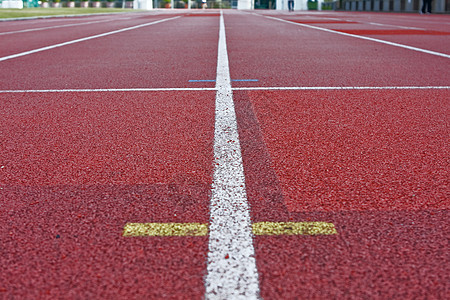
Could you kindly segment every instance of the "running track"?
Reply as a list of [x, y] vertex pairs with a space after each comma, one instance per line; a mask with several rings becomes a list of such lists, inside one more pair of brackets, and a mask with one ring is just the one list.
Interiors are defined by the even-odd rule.
[[[0, 299], [238, 299], [443, 299], [450, 294], [449, 235], [449, 210], [450, 16], [443, 15], [426, 16], [409, 14], [251, 11], [213, 11], [174, 11], [6, 22], [0, 23]], [[127, 236], [128, 224], [155, 223], [158, 228]], [[307, 222], [321, 222], [332, 228], [315, 230]], [[254, 227], [258, 224], [268, 224], [268, 229], [260, 235]], [[186, 225], [195, 226], [178, 235], [173, 232]], [[298, 222], [309, 228], [294, 232]]]

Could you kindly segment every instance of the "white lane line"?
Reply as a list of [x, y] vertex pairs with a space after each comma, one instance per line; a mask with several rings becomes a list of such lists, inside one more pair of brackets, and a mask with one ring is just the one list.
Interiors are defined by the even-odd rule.
[[221, 11], [218, 50], [216, 86], [215, 132], [214, 151], [215, 165], [211, 199], [210, 216], [210, 229], [207, 274], [205, 280], [205, 299], [259, 299], [259, 283], [254, 252], [252, 230], [246, 192], [244, 173], [230, 79], [223, 13]]
[[53, 89], [31, 90], [0, 90], [0, 93], [66, 93], [87, 92], [150, 92], [185, 91], [215, 91], [217, 88], [124, 88], [122, 89]]
[[363, 87], [335, 87], [329, 86], [331, 87], [237, 87], [232, 90], [415, 90], [420, 89], [418, 90], [435, 89], [450, 89], [450, 86], [393, 86], [375, 87], [377, 86], [369, 87], [371, 86]]
[[372, 22], [359, 22], [357, 23], [368, 24], [378, 26], [390, 27], [394, 27], [404, 29], [421, 30], [426, 31], [426, 29], [422, 28], [412, 27], [396, 25], [385, 24]]
[[0, 35], [6, 35], [19, 33], [23, 33], [51, 29], [70, 27], [82, 25], [96, 24], [97, 23], [110, 22], [118, 20], [129, 19], [127, 18], [120, 18], [116, 19], [112, 19], [95, 21], [94, 21], [78, 23], [75, 23], [59, 25], [45, 27], [35, 28], [26, 29], [14, 31], [4, 32], [0, 32]]
[[[362, 24], [368, 24], [378, 26], [395, 27], [400, 28], [407, 29], [424, 30], [424, 31], [427, 29], [418, 28], [414, 27], [410, 27], [395, 25], [384, 24], [371, 22], [367, 22], [350, 19], [337, 18], [327, 17], [315, 17], [307, 16], [306, 20], [307, 19], [312, 19], [310, 18], [317, 19], [332, 20], [350, 22]], [[258, 14], [257, 14], [256, 13], [253, 15], [263, 16]]]
[[[217, 91], [216, 87], [212, 88], [134, 88], [112, 89], [53, 89], [31, 90], [0, 90], [0, 93], [66, 93], [89, 92], [160, 92], [183, 91]], [[378, 87], [374, 86], [359, 87], [355, 86], [343, 87], [337, 87], [330, 86], [326, 87], [239, 87], [231, 88], [232, 91], [247, 90], [416, 90], [439, 89], [450, 89], [450, 86], [382, 86]]]
[[278, 18], [269, 16], [263, 16], [266, 18], [275, 20], [287, 23], [318, 30], [341, 35], [346, 36], [362, 39], [389, 45], [407, 49], [415, 51], [429, 54], [446, 58], [450, 58], [450, 55], [442, 53], [424, 49], [396, 43], [382, 40], [368, 37], [364, 36], [346, 33], [333, 30], [305, 24], [298, 23]]
[[34, 21], [41, 22], [39, 21], [52, 22], [59, 22], [61, 18], [66, 18], [64, 19], [70, 18], [91, 17], [95, 17], [99, 16], [100, 17], [110, 15], [118, 15], [131, 14], [131, 12], [114, 12], [110, 13], [100, 13], [88, 14], [90, 13], [84, 14], [60, 15], [46, 15], [30, 17], [7, 18], [4, 18], [0, 19], [0, 22], [22, 21], [29, 21], [30, 23]]
[[144, 27], [175, 19], [180, 18], [180, 15], [175, 17], [169, 18], [156, 21], [125, 28], [104, 33], [86, 37], [84, 38], [77, 39], [70, 41], [49, 46], [44, 47], [16, 54], [3, 57], [0, 57], [0, 62], [3, 61], [23, 56], [39, 52], [56, 48], [89, 40], [97, 38], [115, 34]]

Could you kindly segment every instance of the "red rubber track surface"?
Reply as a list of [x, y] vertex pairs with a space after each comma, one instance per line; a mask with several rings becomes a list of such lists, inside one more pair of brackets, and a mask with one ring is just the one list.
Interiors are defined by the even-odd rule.
[[182, 94], [175, 92], [155, 93], [70, 93], [44, 94], [38, 93], [30, 95], [25, 98], [23, 94], [1, 95], [2, 118], [1, 133], [6, 138], [1, 147], [3, 163], [2, 182], [29, 186], [79, 184], [155, 184], [181, 180], [193, 183], [209, 183], [211, 175], [211, 151], [213, 139], [214, 109], [213, 92], [186, 92]]
[[[439, 298], [446, 294], [449, 269], [446, 251], [448, 220], [448, 131], [445, 124], [449, 110], [447, 92], [426, 93], [430, 100], [422, 104], [413, 101], [413, 107], [400, 109], [389, 98], [413, 100], [404, 96], [405, 92], [344, 92], [340, 91], [316, 92], [237, 92], [235, 97], [247, 183], [247, 191], [252, 210], [253, 222], [276, 221], [323, 221], [335, 224], [339, 234], [335, 236], [274, 236], [259, 236], [255, 238], [255, 250], [261, 285], [261, 296], [266, 299], [294, 299], [299, 297], [308, 299], [351, 298], [402, 299]], [[414, 107], [427, 105], [426, 113]], [[349, 123], [349, 117], [361, 116]], [[375, 97], [381, 102], [369, 101]], [[418, 92], [413, 96], [422, 99]]]
[[2, 247], [0, 261], [2, 265], [0, 292], [4, 298], [63, 299], [83, 298], [88, 299], [173, 298], [182, 295], [189, 298], [200, 298], [204, 291], [203, 277], [206, 267], [207, 237], [155, 237], [151, 238], [139, 237], [124, 238], [121, 234], [126, 222], [167, 222], [188, 221], [207, 222], [208, 184], [193, 186], [172, 184], [154, 185], [118, 185], [30, 187], [9, 186], [3, 189], [1, 200], [15, 202], [14, 208], [2, 210], [1, 229]]
[[[0, 292], [7, 297], [32, 298], [175, 298], [179, 295], [199, 299], [204, 293], [203, 279], [206, 267], [207, 237], [122, 238], [123, 226], [129, 222], [192, 222], [207, 223], [209, 218], [209, 199], [212, 176], [212, 153], [214, 121], [214, 92], [128, 92], [124, 93], [66, 93], [4, 94], [0, 96], [2, 120], [1, 129], [1, 189], [2, 216], [0, 225], [2, 242]], [[215, 78], [218, 17], [197, 18], [183, 28], [177, 23], [101, 39], [73, 45], [3, 62], [3, 89], [96, 88], [187, 86], [190, 79]], [[99, 29], [70, 27], [73, 34], [54, 32], [40, 36], [48, 44], [77, 38], [160, 19], [153, 16], [122, 23], [107, 22], [112, 26]], [[210, 28], [198, 36], [199, 28]], [[193, 57], [195, 61], [182, 59], [186, 56]], [[191, 34], [190, 40], [181, 39]]]
[[[2, 72], [0, 76], [0, 89], [45, 89], [104, 88], [197, 87], [214, 87], [214, 83], [189, 83], [189, 80], [205, 80], [215, 79], [216, 64], [217, 58], [218, 16], [199, 18], [189, 18], [187, 23], [184, 18], [158, 24], [49, 50], [2, 62]], [[40, 45], [51, 45], [53, 38], [61, 42], [89, 36], [172, 17], [174, 15], [150, 16], [143, 15], [136, 19], [96, 24], [79, 28], [70, 27], [65, 29], [56, 30], [49, 35], [45, 32], [45, 43], [39, 41]], [[38, 35], [35, 33], [26, 33], [30, 35]], [[27, 47], [27, 51], [34, 47]]]
[[[299, 26], [252, 15], [244, 19], [238, 16], [227, 16], [226, 21], [232, 25], [227, 32], [231, 77], [238, 78], [258, 79], [258, 82], [235, 82], [233, 86], [392, 86], [407, 86], [448, 85], [448, 79], [441, 74], [448, 74], [448, 58], [435, 57], [421, 53], [396, 47]], [[434, 51], [434, 45], [441, 45], [443, 39], [448, 42], [448, 37], [436, 36], [426, 36], [427, 42], [434, 41], [425, 48]], [[409, 36], [411, 40], [423, 38], [419, 38]], [[415, 46], [413, 42], [410, 46]]]
[[[122, 237], [124, 225], [129, 222], [209, 222], [209, 200], [213, 173], [214, 117], [215, 92], [207, 90], [171, 91], [0, 93], [0, 298], [63, 299], [199, 299], [203, 298], [209, 237]], [[313, 221], [333, 222], [339, 234], [327, 236], [256, 236], [254, 242], [261, 296], [265, 299], [326, 299], [335, 298], [406, 299], [444, 299], [450, 290], [448, 246], [449, 210], [449, 88], [445, 89], [343, 90], [237, 90], [233, 91], [252, 222]], [[0, 23], [0, 32], [62, 24], [113, 19], [117, 21], [0, 36], [3, 53], [13, 53], [180, 15], [178, 19], [0, 62], [0, 90], [89, 89], [211, 87], [216, 83], [188, 81], [216, 79], [219, 15], [216, 10], [142, 14]], [[233, 87], [449, 86], [449, 59], [234, 11], [224, 11], [231, 79], [257, 79], [257, 82], [232, 82]], [[308, 25], [339, 30], [399, 30], [398, 26], [448, 32], [449, 16], [423, 16], [407, 14], [333, 13], [288, 13], [256, 11], [260, 14], [304, 22]], [[450, 36], [389, 34], [372, 37], [448, 54]]]
[[4, 33], [25, 30], [35, 30], [40, 28], [44, 28], [58, 26], [64, 26], [76, 24], [81, 24], [93, 22], [106, 22], [114, 20], [136, 18], [135, 14], [128, 13], [126, 14], [89, 15], [82, 16], [62, 17], [53, 17], [42, 19], [31, 19], [19, 21], [6, 21], [0, 23], [0, 33]]
[[345, 91], [315, 92], [250, 92], [249, 97], [255, 111], [275, 170], [282, 186], [287, 207], [291, 211], [310, 211], [420, 209], [448, 209], [450, 205], [447, 201], [447, 178], [449, 150], [448, 145], [449, 137], [447, 120], [450, 110], [446, 91], [419, 92], [401, 91]]
[[0, 95], [2, 121], [0, 133], [4, 139], [1, 145], [1, 191], [2, 217], [0, 221], [2, 248], [0, 265], [8, 267], [1, 272], [2, 292], [19, 297], [46, 298], [71, 297], [92, 298], [125, 298], [145, 295], [152, 298], [163, 298], [176, 290], [188, 297], [198, 297], [204, 293], [203, 281], [208, 238], [125, 238], [120, 235], [126, 222], [208, 222], [209, 211], [208, 207], [211, 182], [214, 115], [214, 92], [191, 93], [166, 92], [162, 93], [90, 93], [24, 94]]
[[299, 214], [292, 214], [292, 221], [318, 220], [333, 222], [340, 234], [336, 236], [286, 236], [268, 237], [258, 236], [255, 240], [256, 259], [261, 283], [261, 294], [264, 299], [321, 299], [340, 298], [359, 299], [363, 298], [378, 299], [409, 299], [426, 298], [439, 299], [444, 298], [448, 291], [448, 237], [446, 228], [450, 225], [448, 221], [448, 211], [397, 211], [382, 213], [376, 211], [335, 213], [331, 215], [315, 213]]
[[[375, 14], [359, 13], [353, 13], [351, 14], [329, 15], [318, 14], [315, 18], [314, 14], [307, 16], [298, 15], [290, 16], [279, 16], [284, 19], [328, 29], [335, 30], [341, 30], [349, 33], [366, 36], [383, 40], [434, 51], [449, 54], [450, 42], [448, 38], [430, 37], [428, 35], [446, 35], [450, 34], [450, 24], [446, 15], [423, 15], [387, 14], [379, 13]], [[310, 24], [311, 20], [315, 24]], [[364, 33], [365, 30], [370, 31]]]
[[[76, 39], [83, 38], [87, 36], [99, 34], [141, 24], [159, 20], [164, 18], [164, 16], [138, 16], [124, 19], [124, 16], [109, 16], [110, 21], [91, 24], [67, 27], [52, 28], [47, 30], [26, 32], [4, 35], [0, 35], [2, 42], [10, 46], [4, 47], [0, 50], [0, 56], [6, 56], [35, 49]], [[64, 23], [68, 24], [94, 22], [98, 21], [98, 19], [77, 18], [74, 20], [68, 20]], [[49, 26], [50, 25], [40, 25], [35, 28], [40, 28]], [[52, 23], [50, 26], [55, 26]]]
[[[234, 93], [244, 161], [248, 197], [251, 204], [253, 221], [322, 221], [335, 223], [339, 235], [322, 237], [260, 236], [255, 238], [256, 259], [261, 283], [261, 296], [266, 299], [298, 299], [362, 298], [391, 299], [440, 298], [448, 292], [448, 257], [446, 253], [449, 203], [448, 199], [449, 139], [448, 117], [450, 106], [448, 90], [360, 90], [330, 91], [238, 91]], [[260, 78], [253, 86], [343, 86], [448, 85], [447, 70], [441, 69], [439, 63], [448, 68], [448, 60], [383, 45], [320, 32], [294, 25], [249, 17], [245, 19], [227, 15], [228, 28], [227, 35], [232, 77]], [[439, 51], [439, 44], [435, 36], [432, 50]], [[432, 68], [425, 67], [420, 61], [427, 61]], [[404, 68], [412, 73], [397, 73]], [[324, 34], [330, 43], [323, 43]], [[234, 86], [245, 85], [238, 82]]]

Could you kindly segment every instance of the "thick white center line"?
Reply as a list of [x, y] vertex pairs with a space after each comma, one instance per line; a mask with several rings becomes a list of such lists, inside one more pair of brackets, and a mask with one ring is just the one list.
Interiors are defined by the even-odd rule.
[[205, 281], [206, 292], [205, 299], [259, 299], [259, 283], [254, 252], [252, 230], [246, 192], [244, 173], [231, 86], [223, 15], [221, 11], [220, 23], [216, 85], [215, 134], [214, 150], [215, 166], [211, 198], [209, 244], [207, 275]]
[[177, 16], [175, 17], [169, 18], [156, 21], [125, 28], [108, 32], [74, 40], [53, 45], [40, 48], [11, 55], [3, 57], [0, 57], [0, 62], [3, 61], [23, 56], [39, 52], [56, 48], [89, 40], [110, 35], [127, 31], [137, 29], [143, 27], [152, 25], [167, 21], [176, 19], [181, 16]]

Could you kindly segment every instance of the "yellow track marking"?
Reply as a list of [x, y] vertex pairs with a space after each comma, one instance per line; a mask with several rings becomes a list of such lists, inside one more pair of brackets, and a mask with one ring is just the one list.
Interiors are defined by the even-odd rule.
[[199, 223], [127, 223], [124, 228], [123, 236], [184, 236], [204, 236], [208, 235], [208, 225]]
[[253, 230], [253, 235], [329, 235], [338, 234], [333, 223], [319, 222], [261, 222], [252, 224]]
[[[126, 237], [149, 236], [205, 236], [209, 234], [208, 224], [196, 223], [127, 223], [124, 228], [123, 235]], [[338, 233], [333, 223], [319, 222], [260, 222], [252, 224], [252, 231], [254, 235], [333, 235]]]

